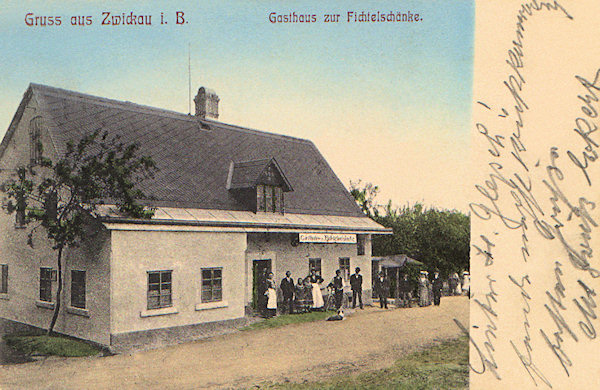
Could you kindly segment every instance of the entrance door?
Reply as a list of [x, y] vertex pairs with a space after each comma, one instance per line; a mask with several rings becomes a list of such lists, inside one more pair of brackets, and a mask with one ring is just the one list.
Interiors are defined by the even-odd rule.
[[371, 273], [372, 279], [372, 285], [371, 283], [372, 289], [372, 298], [376, 298], [377, 296], [376, 292], [375, 291], [375, 281], [378, 275], [379, 271], [379, 260], [372, 260], [372, 275]]
[[266, 279], [265, 274], [271, 272], [271, 259], [265, 259], [261, 260], [253, 260], [253, 274], [252, 305], [254, 310], [257, 310], [259, 306], [259, 289], [260, 284], [265, 282]]

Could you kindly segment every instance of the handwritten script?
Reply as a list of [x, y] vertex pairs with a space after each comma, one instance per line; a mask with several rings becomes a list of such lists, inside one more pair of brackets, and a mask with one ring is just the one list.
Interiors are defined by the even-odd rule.
[[[562, 54], [540, 48], [553, 47], [545, 38], [557, 29], [577, 31], [581, 7], [572, 12], [573, 3], [531, 1], [522, 3], [513, 2], [483, 6], [477, 17], [485, 21], [493, 11], [512, 15], [511, 24], [503, 29], [510, 37], [492, 66], [492, 83], [489, 78], [489, 68], [475, 70], [474, 147], [479, 149], [476, 160], [478, 176], [474, 187], [476, 196], [470, 207], [472, 222], [472, 249], [471, 263], [474, 280], [470, 328], [457, 322], [460, 329], [469, 336], [471, 348], [470, 364], [472, 383], [480, 383], [478, 375], [496, 382], [524, 383], [534, 387], [561, 388], [576, 370], [577, 354], [580, 346], [597, 338], [598, 314], [595, 288], [600, 278], [600, 260], [593, 249], [598, 237], [597, 183], [600, 167], [598, 151], [600, 143], [597, 121], [600, 110], [600, 57], [595, 62], [587, 58], [585, 66], [553, 70], [547, 65]], [[554, 93], [549, 85], [557, 80], [567, 83], [569, 93]], [[491, 60], [476, 48], [476, 64], [488, 64]]]

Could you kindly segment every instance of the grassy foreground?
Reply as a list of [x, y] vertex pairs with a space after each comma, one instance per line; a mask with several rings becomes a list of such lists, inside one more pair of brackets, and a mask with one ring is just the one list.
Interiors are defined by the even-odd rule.
[[30, 355], [34, 354], [41, 355], [50, 355], [66, 357], [80, 357], [97, 355], [100, 351], [96, 348], [85, 342], [61, 336], [36, 335], [26, 334], [16, 334], [12, 335], [5, 335], [3, 338], [8, 346], [26, 355]]
[[422, 351], [413, 353], [396, 361], [392, 367], [380, 370], [372, 371], [358, 375], [334, 377], [325, 381], [299, 384], [286, 383], [280, 384], [265, 383], [260, 385], [260, 389], [290, 389], [294, 390], [315, 389], [326, 389], [330, 390], [337, 389], [390, 389], [411, 390], [415, 389], [424, 390], [429, 389], [434, 390], [445, 389], [468, 389], [468, 340], [465, 336], [426, 349]]
[[274, 328], [287, 325], [298, 323], [310, 322], [324, 320], [336, 313], [333, 311], [315, 311], [301, 314], [289, 314], [281, 315], [262, 321], [251, 324], [241, 329], [243, 331], [262, 329]]

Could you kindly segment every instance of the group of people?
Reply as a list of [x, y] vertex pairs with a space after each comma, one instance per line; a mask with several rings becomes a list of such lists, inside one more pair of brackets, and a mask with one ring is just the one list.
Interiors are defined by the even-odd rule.
[[464, 271], [461, 278], [457, 273], [453, 273], [449, 278], [449, 294], [452, 295], [464, 295], [462, 294], [470, 295], [470, 275], [468, 271]]
[[[432, 304], [439, 306], [441, 302], [441, 298], [443, 286], [443, 281], [440, 277], [438, 272], [435, 272], [432, 282], [428, 278], [428, 273], [425, 271], [421, 271], [417, 290], [419, 301], [419, 306], [428, 306]], [[410, 307], [410, 303], [413, 295], [413, 288], [408, 278], [408, 274], [404, 274], [402, 278], [398, 281], [397, 290], [397, 307]], [[387, 309], [390, 284], [384, 272], [380, 271], [376, 279], [374, 279], [374, 285], [375, 295], [379, 300], [380, 307]]]
[[[313, 269], [307, 277], [297, 279], [297, 283], [295, 284], [290, 271], [286, 271], [286, 276], [280, 282], [282, 312], [292, 314], [324, 309], [325, 304], [321, 290], [321, 285], [324, 281], [322, 277]], [[276, 315], [278, 302], [277, 295], [277, 289], [273, 272], [267, 272], [263, 279], [259, 280], [258, 289], [258, 300], [259, 310], [263, 316], [269, 318]], [[343, 300], [344, 281], [339, 268], [335, 275], [327, 287], [333, 295], [336, 310], [340, 310]], [[350, 278], [350, 284], [352, 291], [352, 303], [354, 308], [357, 302], [363, 310], [362, 295], [362, 276], [358, 266]]]
[[440, 306], [443, 285], [443, 281], [440, 277], [438, 272], [434, 272], [434, 277], [432, 281], [429, 280], [427, 271], [421, 271], [418, 287], [419, 299], [419, 306], [428, 306], [432, 304], [432, 301], [435, 306]]
[[[298, 278], [296, 284], [291, 276], [291, 272], [287, 271], [279, 286], [282, 294], [281, 309], [282, 313], [300, 313], [324, 309], [325, 304], [321, 290], [321, 284], [325, 280], [313, 269], [306, 278]], [[429, 280], [427, 271], [421, 271], [417, 290], [419, 306], [440, 305], [443, 286], [443, 281], [438, 272], [434, 273], [433, 280]], [[277, 293], [277, 286], [272, 272], [268, 272], [259, 283], [258, 296], [259, 311], [266, 317], [272, 317], [276, 315], [278, 302]], [[390, 291], [390, 282], [382, 270], [374, 280], [373, 287], [381, 308], [388, 309], [388, 299]], [[397, 307], [410, 307], [413, 292], [413, 288], [406, 273], [398, 282], [397, 289]], [[350, 285], [352, 292], [352, 308], [358, 306], [363, 310], [362, 293], [362, 285], [363, 279], [358, 266], [350, 277]], [[340, 269], [327, 286], [334, 299], [335, 309], [339, 311], [342, 307], [344, 282]], [[454, 294], [457, 289], [451, 276], [449, 280], [450, 293]]]

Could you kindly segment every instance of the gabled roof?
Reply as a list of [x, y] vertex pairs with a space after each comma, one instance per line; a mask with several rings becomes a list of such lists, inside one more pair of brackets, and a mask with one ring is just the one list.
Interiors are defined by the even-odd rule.
[[239, 203], [226, 186], [231, 162], [255, 161], [274, 159], [293, 191], [286, 194], [285, 203], [286, 212], [300, 214], [332, 215], [365, 217], [363, 213], [312, 142], [307, 140], [254, 130], [166, 110], [93, 96], [38, 84], [31, 84], [25, 95], [0, 147], [0, 159], [19, 121], [23, 109], [31, 99], [35, 99], [39, 112], [48, 124], [50, 136], [58, 153], [64, 153], [67, 141], [78, 139], [99, 129], [120, 137], [123, 143], [139, 143], [139, 154], [151, 156], [159, 168], [153, 179], [144, 180], [139, 186], [148, 197], [143, 203], [150, 206], [226, 210], [244, 210], [244, 206]]
[[[254, 188], [259, 184], [274, 184], [282, 186], [283, 192], [288, 192], [293, 190], [291, 185], [282, 171], [275, 159], [264, 159], [233, 163], [231, 166], [231, 178], [230, 189], [237, 189]], [[270, 180], [267, 178], [269, 171], [273, 177]]]

